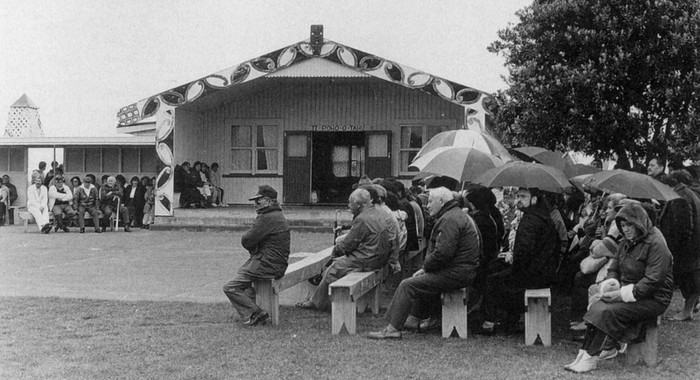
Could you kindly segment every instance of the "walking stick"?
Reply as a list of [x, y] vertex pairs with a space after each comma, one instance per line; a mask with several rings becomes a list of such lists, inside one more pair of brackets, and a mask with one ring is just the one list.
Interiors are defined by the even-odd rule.
[[120, 199], [121, 198], [117, 197], [117, 206], [115, 222], [115, 232], [118, 232], [119, 214], [120, 206]]

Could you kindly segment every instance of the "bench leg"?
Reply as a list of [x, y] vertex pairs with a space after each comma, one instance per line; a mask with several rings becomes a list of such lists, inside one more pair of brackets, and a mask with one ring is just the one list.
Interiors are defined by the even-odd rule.
[[24, 222], [24, 233], [26, 234], [28, 229], [28, 225], [29, 223], [28, 219], [25, 219]]
[[456, 331], [459, 338], [466, 339], [468, 334], [467, 300], [466, 289], [460, 289], [460, 290], [441, 294], [442, 308], [442, 336], [449, 339], [452, 335], [453, 331]]
[[629, 344], [627, 351], [627, 364], [630, 365], [645, 364], [649, 367], [655, 367], [658, 363], [658, 326], [648, 326], [647, 328], [645, 341], [640, 343]]
[[525, 345], [534, 345], [537, 340], [538, 336], [544, 346], [551, 346], [551, 314], [549, 310], [548, 302], [548, 298], [528, 298], [528, 308], [525, 317]]
[[256, 304], [269, 313], [273, 325], [279, 325], [279, 297], [272, 285], [272, 280], [260, 280], [255, 282], [256, 298]]
[[369, 306], [374, 315], [379, 315], [379, 295], [378, 286], [377, 286], [365, 294], [356, 301], [358, 313], [364, 313]]
[[350, 295], [349, 289], [334, 289], [333, 292], [331, 308], [332, 308], [332, 335], [338, 335], [341, 331], [344, 325], [349, 335], [354, 335], [356, 332], [356, 304]]

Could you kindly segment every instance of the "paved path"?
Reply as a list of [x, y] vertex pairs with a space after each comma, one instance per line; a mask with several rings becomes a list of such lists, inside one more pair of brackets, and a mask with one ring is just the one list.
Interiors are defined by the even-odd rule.
[[[237, 269], [247, 258], [248, 254], [240, 245], [241, 231], [152, 231], [135, 229], [133, 233], [115, 232], [78, 234], [76, 228], [70, 233], [53, 233], [43, 236], [34, 225], [26, 235], [22, 225], [0, 227], [0, 296], [46, 296], [126, 300], [151, 300], [205, 302], [227, 302], [221, 290], [224, 283], [230, 279]], [[314, 233], [292, 232], [292, 252], [317, 252], [329, 246], [332, 240], [332, 233]]]

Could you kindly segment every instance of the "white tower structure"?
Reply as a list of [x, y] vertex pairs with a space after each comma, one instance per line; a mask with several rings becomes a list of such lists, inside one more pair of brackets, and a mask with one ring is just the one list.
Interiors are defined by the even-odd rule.
[[8, 116], [8, 121], [4, 135], [11, 137], [40, 137], [44, 135], [39, 115], [38, 107], [28, 98], [26, 94], [23, 94], [10, 108]]

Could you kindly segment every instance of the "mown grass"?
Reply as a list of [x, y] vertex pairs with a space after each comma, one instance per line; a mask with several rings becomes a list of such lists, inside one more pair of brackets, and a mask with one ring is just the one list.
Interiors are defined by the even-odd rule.
[[[84, 299], [0, 297], [0, 379], [201, 379], [249, 379], [386, 378], [415, 379], [436, 378], [553, 379], [582, 377], [565, 372], [561, 367], [573, 359], [580, 345], [571, 341], [566, 326], [566, 298], [555, 302], [553, 341], [552, 347], [524, 346], [522, 335], [471, 336], [466, 340], [441, 338], [438, 334], [405, 334], [402, 341], [380, 342], [365, 339], [363, 334], [384, 326], [383, 318], [368, 314], [358, 315], [358, 336], [330, 335], [330, 314], [285, 307], [281, 308], [281, 325], [245, 327], [234, 321], [232, 308], [226, 303], [205, 304], [176, 302], [128, 302]], [[586, 378], [629, 379], [697, 379], [699, 373], [700, 321], [689, 323], [662, 323], [659, 352], [663, 362], [655, 368], [625, 366], [624, 357], [606, 362]], [[668, 313], [680, 306], [677, 297]]]

